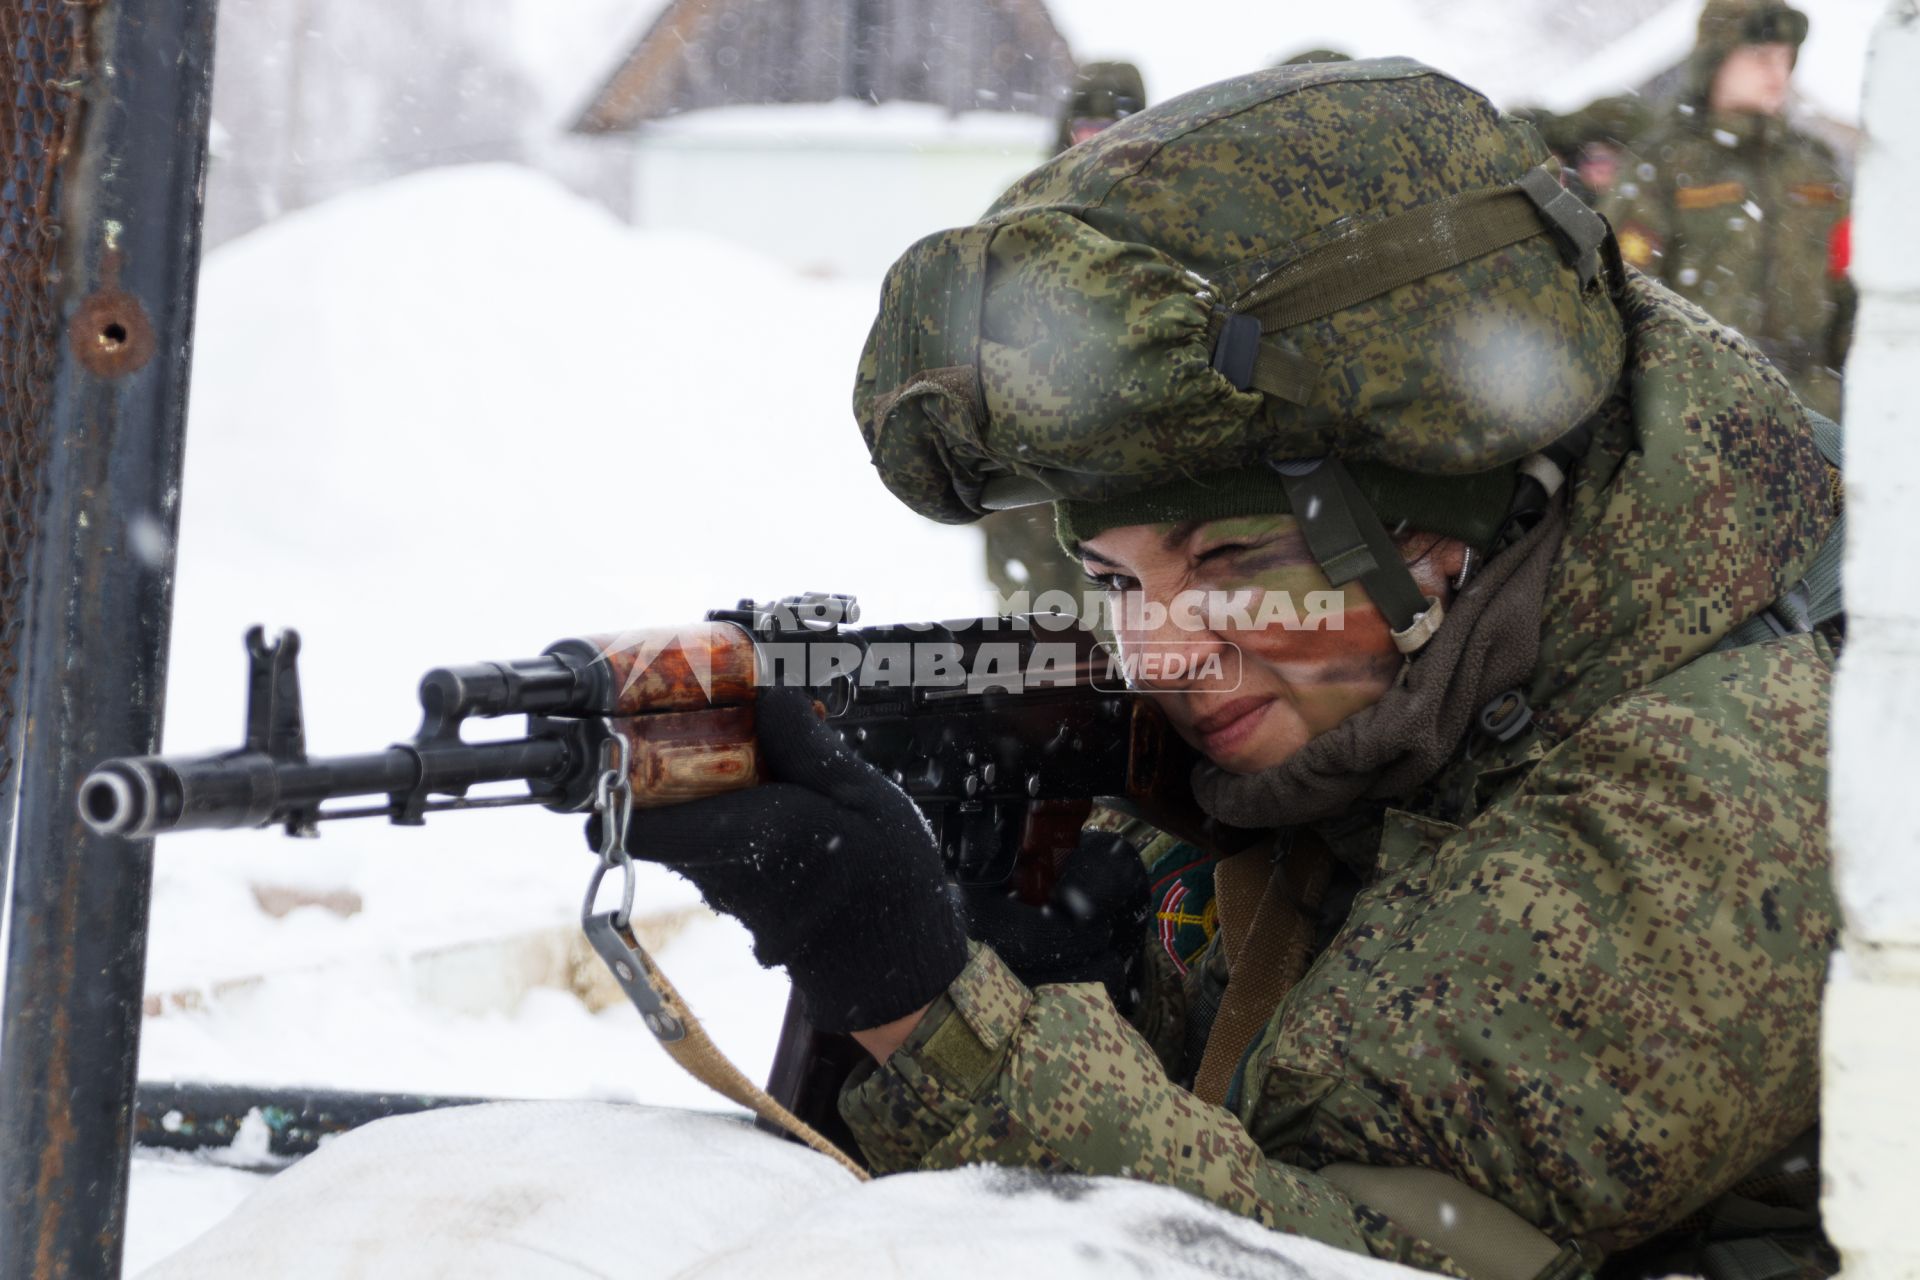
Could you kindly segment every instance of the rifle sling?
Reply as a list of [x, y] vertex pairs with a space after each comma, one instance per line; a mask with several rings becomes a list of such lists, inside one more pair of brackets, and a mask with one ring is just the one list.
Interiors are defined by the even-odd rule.
[[1331, 856], [1322, 842], [1302, 832], [1283, 856], [1268, 842], [1218, 862], [1214, 873], [1218, 923], [1228, 968], [1228, 982], [1210, 1030], [1192, 1091], [1209, 1105], [1222, 1106], [1244, 1053], [1306, 970], [1314, 929], [1309, 914], [1325, 891], [1331, 874]]
[[[691, 1076], [724, 1097], [787, 1132], [812, 1149], [829, 1157], [863, 1182], [872, 1176], [847, 1154], [745, 1076], [713, 1042], [678, 991], [635, 936], [629, 923], [621, 923], [612, 911], [587, 921], [588, 937], [643, 1017], [645, 1024], [673, 1060]], [[609, 954], [609, 939], [616, 941], [622, 953]]]

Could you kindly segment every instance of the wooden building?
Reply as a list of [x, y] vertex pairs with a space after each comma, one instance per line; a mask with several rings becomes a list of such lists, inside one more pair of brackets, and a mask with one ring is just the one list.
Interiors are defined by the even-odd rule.
[[1051, 118], [1071, 83], [1076, 64], [1041, 0], [671, 0], [591, 99], [573, 127], [583, 133], [619, 132], [694, 110], [729, 106], [817, 103], [848, 99], [873, 103], [906, 102], [936, 105], [949, 112], [1014, 111]]
[[971, 221], [1011, 182], [1045, 157], [1076, 67], [1067, 45], [1042, 0], [668, 0], [642, 37], [603, 81], [571, 128], [627, 158], [626, 196], [617, 206], [640, 228], [711, 235], [742, 244], [805, 272], [875, 277], [909, 244], [930, 231]]

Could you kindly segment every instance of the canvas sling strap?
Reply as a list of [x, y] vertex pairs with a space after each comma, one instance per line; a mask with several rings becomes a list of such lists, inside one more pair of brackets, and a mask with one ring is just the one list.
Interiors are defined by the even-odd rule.
[[588, 938], [661, 1046], [682, 1069], [715, 1092], [783, 1130], [834, 1161], [864, 1182], [871, 1176], [848, 1155], [745, 1076], [713, 1042], [682, 997], [634, 935], [628, 923], [613, 919], [619, 913], [611, 911], [589, 916], [585, 924]]
[[[1223, 1105], [1233, 1078], [1248, 1050], [1307, 967], [1314, 931], [1314, 916], [1331, 877], [1334, 857], [1322, 839], [1302, 830], [1283, 853], [1269, 842], [1222, 860], [1215, 869], [1216, 914], [1229, 977], [1191, 1091], [1210, 1104]], [[1576, 1250], [1559, 1245], [1512, 1210], [1444, 1173], [1420, 1168], [1380, 1168], [1342, 1162], [1317, 1171], [1337, 1189], [1447, 1253], [1474, 1280], [1572, 1280], [1588, 1270]]]
[[1228, 981], [1208, 1036], [1192, 1091], [1209, 1105], [1223, 1105], [1234, 1074], [1247, 1050], [1306, 969], [1315, 930], [1311, 915], [1325, 892], [1332, 872], [1332, 856], [1321, 839], [1299, 831], [1283, 853], [1269, 841], [1220, 861], [1214, 869], [1216, 916], [1227, 963]]
[[[582, 911], [582, 930], [654, 1037], [671, 1058], [693, 1078], [840, 1165], [862, 1182], [872, 1176], [846, 1153], [744, 1075], [714, 1043], [678, 991], [636, 937], [631, 925], [636, 880], [632, 861], [624, 846], [631, 807], [629, 756], [625, 739], [616, 733], [608, 743], [606, 765], [596, 783], [594, 806], [602, 818], [601, 860], [590, 881]], [[622, 873], [623, 889], [619, 905], [610, 910], [596, 911], [596, 901], [605, 875], [617, 867]]]

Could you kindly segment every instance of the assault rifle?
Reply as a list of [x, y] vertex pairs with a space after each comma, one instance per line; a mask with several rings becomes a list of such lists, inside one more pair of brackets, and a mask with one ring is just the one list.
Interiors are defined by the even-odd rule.
[[[134, 838], [180, 830], [281, 825], [292, 836], [315, 836], [322, 821], [378, 817], [417, 826], [432, 812], [521, 804], [578, 814], [605, 804], [610, 782], [635, 807], [659, 806], [753, 785], [763, 780], [753, 713], [758, 690], [773, 683], [806, 686], [852, 752], [888, 774], [925, 813], [952, 877], [968, 885], [1002, 885], [1029, 902], [1044, 902], [1096, 799], [1192, 837], [1217, 843], [1187, 791], [1193, 756], [1151, 701], [1130, 691], [1103, 643], [1070, 618], [1048, 615], [983, 617], [958, 622], [859, 627], [854, 598], [817, 593], [711, 611], [699, 625], [561, 640], [536, 658], [437, 668], [421, 679], [422, 725], [412, 739], [379, 751], [329, 758], [307, 756], [294, 631], [269, 644], [257, 626], [250, 633], [245, 744], [221, 754], [116, 758], [100, 764], [83, 782], [77, 803], [95, 831]], [[849, 1038], [816, 1034], [790, 1003], [768, 1087], [775, 1099], [851, 1151], [834, 1107], [839, 1087], [860, 1052]], [[465, 742], [461, 729], [469, 719], [527, 716], [524, 736], [503, 741]], [[658, 1003], [627, 973], [621, 983], [664, 1040]], [[471, 796], [472, 788], [505, 782], [524, 784], [524, 794]], [[588, 932], [618, 974], [617, 945]]]

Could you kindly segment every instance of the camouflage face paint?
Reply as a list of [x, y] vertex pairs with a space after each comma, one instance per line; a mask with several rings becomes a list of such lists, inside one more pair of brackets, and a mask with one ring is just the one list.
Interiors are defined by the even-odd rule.
[[[1235, 772], [1255, 772], [1281, 762], [1309, 740], [1379, 699], [1396, 677], [1402, 662], [1384, 619], [1357, 584], [1334, 588], [1308, 550], [1293, 516], [1277, 514], [1196, 523], [1139, 525], [1109, 530], [1083, 545], [1088, 572], [1115, 592], [1113, 627], [1123, 652], [1177, 644], [1196, 652], [1225, 650], [1230, 656], [1213, 679], [1190, 678], [1152, 683], [1177, 731], [1221, 766]], [[1447, 595], [1442, 558], [1427, 553], [1416, 558], [1416, 578], [1429, 594]], [[1433, 539], [1416, 534], [1405, 542], [1414, 551], [1427, 551]]]

